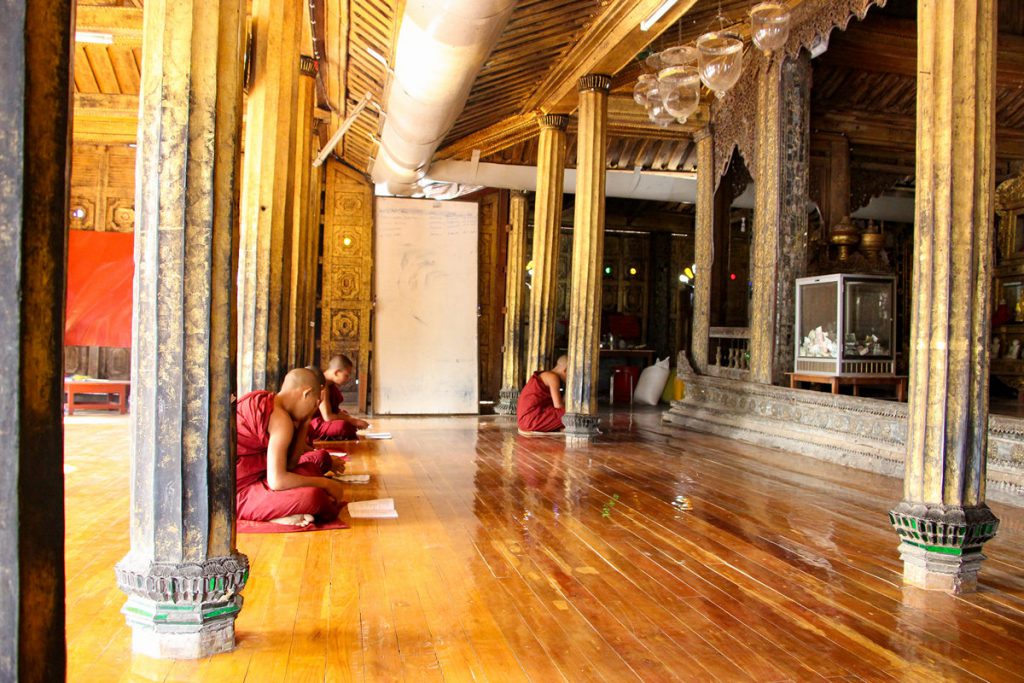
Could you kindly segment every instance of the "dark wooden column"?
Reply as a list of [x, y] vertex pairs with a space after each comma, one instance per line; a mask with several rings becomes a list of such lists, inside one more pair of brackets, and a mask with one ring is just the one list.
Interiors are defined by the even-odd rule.
[[996, 1], [956, 2], [952, 0], [918, 0], [916, 198], [908, 435], [903, 500], [889, 515], [899, 537], [906, 584], [957, 593], [974, 591], [983, 557], [981, 546], [995, 535], [999, 522], [985, 503], [988, 422], [990, 311], [993, 252], [996, 32]]
[[597, 396], [604, 240], [607, 124], [608, 114], [608, 95], [612, 80], [608, 75], [591, 74], [580, 78], [576, 201], [574, 214], [568, 362], [565, 396], [566, 413], [563, 418], [567, 434], [586, 437], [596, 433], [599, 420], [597, 413]]
[[137, 172], [140, 179], [136, 223], [136, 269], [133, 346], [131, 551], [117, 566], [118, 586], [129, 595], [123, 611], [133, 631], [133, 650], [157, 658], [199, 658], [234, 648], [234, 620], [242, 604], [240, 593], [248, 576], [248, 560], [235, 549], [235, 489], [231, 397], [234, 366], [230, 351], [232, 284], [232, 233], [236, 221], [235, 186], [241, 111], [241, 62], [245, 6], [243, 0], [153, 0], [144, 7], [144, 29], [147, 51], [142, 74], [141, 117]]
[[63, 681], [66, 667], [64, 628], [64, 507], [63, 494], [62, 355], [67, 229], [67, 203], [72, 5], [70, 0], [30, 0], [0, 4], [0, 121], [4, 121], [0, 142], [0, 371], [4, 380], [0, 385], [0, 681]]

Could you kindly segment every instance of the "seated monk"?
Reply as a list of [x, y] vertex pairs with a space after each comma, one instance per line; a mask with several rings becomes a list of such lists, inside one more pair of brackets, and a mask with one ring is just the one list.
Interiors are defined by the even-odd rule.
[[370, 425], [365, 421], [354, 417], [340, 407], [345, 399], [339, 387], [348, 381], [354, 368], [352, 361], [344, 355], [335, 355], [330, 360], [327, 368], [322, 374], [324, 382], [318, 411], [310, 421], [308, 437], [311, 444], [315, 441], [350, 440], [355, 439], [357, 430], [366, 428]]
[[560, 392], [561, 384], [566, 380], [567, 356], [563, 355], [558, 360], [555, 366], [549, 370], [535, 372], [521, 392], [518, 400], [516, 413], [519, 430], [523, 432], [553, 432], [563, 429], [562, 417], [565, 413], [562, 397]]
[[342, 484], [323, 476], [332, 469], [332, 459], [328, 451], [318, 450], [306, 452], [306, 435], [309, 419], [317, 409], [320, 393], [320, 382], [311, 371], [303, 368], [289, 371], [279, 392], [253, 391], [240, 398], [236, 405], [237, 446], [236, 484], [237, 488], [237, 515], [239, 519], [305, 526], [314, 521], [329, 522], [337, 518], [343, 498]]

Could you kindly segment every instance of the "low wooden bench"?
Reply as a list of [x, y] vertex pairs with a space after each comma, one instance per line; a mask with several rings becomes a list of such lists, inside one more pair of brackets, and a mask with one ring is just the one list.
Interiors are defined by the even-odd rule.
[[[76, 407], [81, 409], [100, 410], [118, 410], [120, 414], [127, 414], [127, 401], [131, 383], [127, 381], [105, 380], [70, 380], [65, 380], [64, 386], [67, 396], [66, 400], [67, 414], [74, 415]], [[106, 395], [108, 403], [80, 403], [76, 405], [75, 398], [78, 394], [97, 395]], [[117, 397], [116, 403], [110, 400], [111, 395]]]
[[838, 394], [840, 386], [845, 385], [853, 386], [853, 396], [860, 396], [859, 386], [879, 386], [886, 385], [895, 387], [896, 399], [901, 402], [906, 401], [907, 385], [907, 376], [903, 375], [879, 376], [847, 376], [795, 373], [788, 373], [790, 380], [790, 388], [798, 388], [800, 382], [831, 385], [831, 393]]

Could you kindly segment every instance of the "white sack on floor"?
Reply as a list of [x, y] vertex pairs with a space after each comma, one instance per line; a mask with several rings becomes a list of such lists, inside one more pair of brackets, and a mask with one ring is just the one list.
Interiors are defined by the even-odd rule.
[[654, 365], [644, 369], [641, 374], [633, 396], [634, 402], [650, 405], [657, 405], [661, 397], [670, 374], [669, 359], [667, 356], [664, 360], [657, 361]]

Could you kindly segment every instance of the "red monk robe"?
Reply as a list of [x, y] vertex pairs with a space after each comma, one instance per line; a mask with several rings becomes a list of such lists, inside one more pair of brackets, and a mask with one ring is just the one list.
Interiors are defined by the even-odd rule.
[[[311, 445], [315, 441], [350, 440], [357, 438], [357, 431], [355, 426], [346, 420], [341, 419], [333, 420], [325, 420], [319, 410], [311, 420], [308, 429], [308, 440]], [[337, 384], [328, 380], [327, 385], [331, 412], [338, 414], [341, 405], [344, 401], [344, 397]]]
[[555, 408], [550, 389], [540, 378], [541, 372], [534, 373], [521, 392], [518, 400], [516, 413], [517, 417], [518, 428], [523, 431], [544, 432], [554, 432], [562, 429], [563, 425], [561, 420], [565, 412], [564, 408]]
[[[267, 452], [269, 440], [269, 421], [274, 408], [275, 393], [255, 390], [239, 398], [236, 409], [237, 433], [237, 452], [236, 477], [238, 518], [255, 521], [267, 521], [297, 514], [312, 514], [318, 523], [332, 521], [338, 517], [340, 505], [323, 489], [314, 487], [301, 487], [279, 491], [272, 490], [267, 483]], [[320, 477], [331, 469], [331, 457], [326, 450], [314, 450], [301, 455], [297, 464], [289, 471], [305, 476]]]

